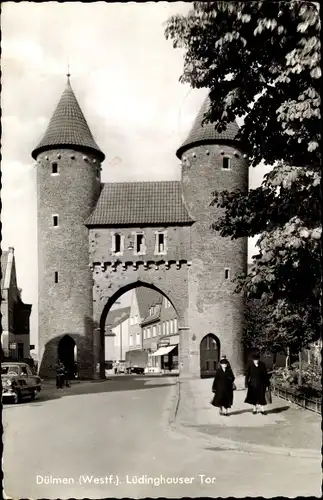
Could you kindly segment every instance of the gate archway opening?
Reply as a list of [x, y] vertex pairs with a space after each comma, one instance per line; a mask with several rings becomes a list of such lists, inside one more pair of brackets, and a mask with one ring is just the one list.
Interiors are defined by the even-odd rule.
[[59, 342], [58, 347], [58, 357], [64, 365], [67, 371], [69, 379], [73, 379], [75, 375], [76, 351], [76, 344], [73, 338], [69, 335], [65, 335]]
[[209, 378], [214, 377], [220, 358], [220, 342], [217, 336], [209, 332], [201, 341], [200, 346], [200, 374], [201, 378]]
[[[104, 345], [105, 357], [104, 361], [105, 369], [111, 369], [116, 373], [120, 372], [141, 373], [155, 373], [178, 374], [179, 364], [179, 345], [178, 314], [170, 298], [161, 290], [155, 286], [139, 281], [122, 288], [109, 298], [102, 312], [100, 322], [101, 340], [101, 346]], [[102, 360], [102, 346], [101, 348], [101, 362]]]

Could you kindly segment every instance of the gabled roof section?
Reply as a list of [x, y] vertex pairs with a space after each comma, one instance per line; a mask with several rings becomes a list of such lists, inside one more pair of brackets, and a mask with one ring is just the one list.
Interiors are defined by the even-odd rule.
[[105, 156], [96, 143], [93, 137], [85, 118], [72, 89], [69, 78], [68, 78], [66, 87], [53, 114], [43, 138], [38, 145], [32, 152], [32, 156], [35, 160], [38, 154], [43, 151], [53, 148], [69, 147], [79, 150], [93, 150], [99, 157], [102, 162]]
[[194, 222], [190, 217], [188, 213], [183, 200], [181, 183], [178, 181], [163, 181], [159, 182], [140, 182], [108, 183], [104, 184], [100, 197], [94, 210], [86, 222], [86, 226], [91, 227], [115, 225], [136, 225], [151, 224], [164, 225], [189, 224]]
[[113, 310], [109, 311], [107, 318], [106, 325], [107, 323], [107, 327], [112, 328], [117, 326], [122, 323], [127, 319], [130, 317], [130, 307], [123, 307], [125, 308], [120, 308]]
[[160, 318], [160, 310], [158, 313], [151, 316], [147, 316], [141, 323], [141, 326], [144, 326], [153, 323], [158, 322]]
[[2, 251], [1, 256], [1, 290], [5, 289], [4, 288], [5, 277], [7, 269], [8, 263], [8, 258], [9, 252], [7, 251]]
[[1, 257], [1, 271], [2, 275], [1, 280], [1, 290], [5, 289], [8, 290], [12, 285], [17, 291], [19, 300], [20, 295], [19, 289], [17, 289], [16, 274], [14, 248], [9, 246], [9, 251], [2, 252]]
[[210, 105], [210, 98], [207, 96], [194, 122], [190, 132], [187, 138], [176, 153], [177, 157], [180, 158], [185, 151], [195, 145], [199, 145], [205, 143], [214, 143], [222, 141], [234, 141], [239, 130], [239, 126], [235, 121], [227, 124], [227, 128], [220, 133], [216, 131], [214, 124], [210, 122], [202, 124], [205, 115]]
[[154, 290], [144, 286], [139, 287], [135, 289], [140, 316], [141, 319], [146, 319], [149, 314], [149, 310], [152, 306], [163, 303], [162, 302], [163, 297], [162, 294]]

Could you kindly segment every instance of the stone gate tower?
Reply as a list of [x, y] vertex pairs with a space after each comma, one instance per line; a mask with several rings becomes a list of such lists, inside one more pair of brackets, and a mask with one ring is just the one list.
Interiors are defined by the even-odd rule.
[[239, 189], [246, 192], [248, 188], [248, 163], [241, 146], [235, 139], [239, 129], [236, 123], [229, 123], [225, 132], [217, 133], [212, 123], [201, 124], [210, 103], [207, 97], [185, 142], [177, 151], [177, 156], [182, 160], [182, 183], [183, 195], [189, 214], [195, 221], [191, 228], [191, 241], [190, 256], [192, 264], [188, 274], [189, 302], [188, 313], [188, 322], [190, 329], [187, 366], [191, 375], [199, 376], [200, 371], [199, 346], [203, 337], [211, 333], [217, 337], [221, 355], [226, 354], [237, 374], [243, 370], [242, 336], [244, 323], [244, 297], [233, 293], [235, 286], [230, 280], [247, 269], [247, 239], [232, 240], [222, 237], [210, 227], [217, 215], [217, 209], [210, 206], [213, 191], [232, 190]]
[[229, 123], [225, 132], [217, 133], [212, 124], [201, 124], [210, 101], [205, 101], [195, 121], [187, 139], [177, 152], [182, 164], [182, 181], [101, 183], [100, 174], [104, 154], [95, 142], [73, 92], [69, 79], [43, 138], [32, 154], [37, 164], [39, 295], [39, 325], [40, 373], [44, 376], [54, 376], [57, 356], [73, 365], [76, 359], [80, 378], [93, 378], [104, 377], [104, 338], [107, 316], [116, 299], [125, 292], [138, 286], [147, 286], [163, 294], [174, 307], [178, 317], [178, 331], [180, 374], [184, 377], [213, 376], [219, 354], [226, 354], [238, 375], [243, 369], [242, 335], [244, 324], [244, 297], [234, 293], [235, 284], [230, 280], [247, 269], [247, 240], [223, 238], [210, 227], [218, 215], [217, 208], [210, 205], [213, 191], [248, 189], [248, 164], [241, 145], [237, 140], [238, 124]]
[[59, 343], [67, 334], [73, 348], [76, 343], [78, 365], [84, 377], [92, 378], [94, 370], [93, 349], [92, 274], [89, 268], [89, 254], [88, 231], [84, 224], [93, 209], [100, 194], [101, 185], [100, 178], [101, 163], [105, 156], [96, 144], [73, 92], [68, 76], [67, 84], [42, 140], [31, 154], [37, 162], [38, 240], [39, 302], [39, 352], [41, 361], [40, 372], [49, 376], [54, 375]]

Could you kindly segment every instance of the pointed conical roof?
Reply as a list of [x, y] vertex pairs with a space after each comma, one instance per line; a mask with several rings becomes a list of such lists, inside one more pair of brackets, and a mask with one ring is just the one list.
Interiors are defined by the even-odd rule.
[[234, 141], [239, 130], [239, 127], [236, 121], [227, 124], [226, 130], [219, 133], [215, 130], [214, 123], [209, 122], [202, 125], [202, 122], [210, 105], [210, 98], [208, 95], [201, 107], [190, 132], [187, 138], [176, 153], [177, 157], [180, 158], [184, 152], [195, 144], [196, 145], [204, 143], [211, 143], [221, 141]]
[[48, 125], [47, 129], [43, 138], [36, 148], [32, 151], [32, 157], [36, 159], [38, 154], [45, 150], [53, 148], [69, 147], [82, 150], [91, 150], [100, 156], [101, 162], [106, 157], [94, 140], [85, 118], [72, 89], [69, 78], [68, 78], [66, 87]]

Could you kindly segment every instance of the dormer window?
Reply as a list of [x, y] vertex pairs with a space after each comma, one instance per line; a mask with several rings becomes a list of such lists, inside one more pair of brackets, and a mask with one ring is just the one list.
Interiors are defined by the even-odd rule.
[[222, 169], [225, 170], [231, 170], [231, 158], [227, 156], [224, 156], [223, 159]]
[[123, 252], [124, 242], [124, 238], [122, 234], [120, 233], [113, 233], [112, 236], [112, 252], [115, 254], [122, 254]]
[[58, 175], [58, 164], [57, 162], [53, 162], [52, 165], [52, 175]]
[[153, 253], [160, 255], [165, 255], [167, 252], [167, 244], [166, 246], [167, 235], [166, 231], [162, 231], [164, 232], [156, 232], [155, 248], [155, 252]]

